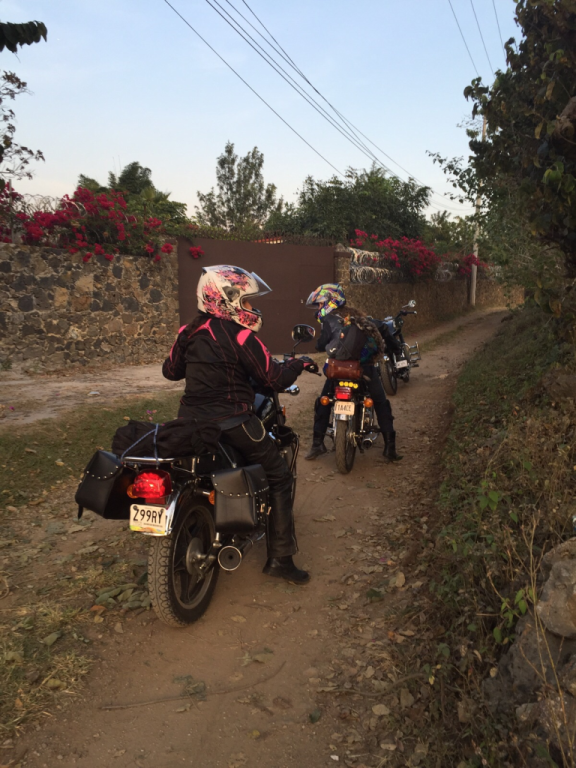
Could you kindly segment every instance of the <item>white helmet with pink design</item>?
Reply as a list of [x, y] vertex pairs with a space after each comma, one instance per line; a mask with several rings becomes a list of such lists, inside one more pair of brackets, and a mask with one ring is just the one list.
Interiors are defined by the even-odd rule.
[[233, 321], [255, 332], [259, 331], [262, 325], [262, 316], [260, 311], [250, 306], [246, 307], [243, 303], [252, 298], [271, 292], [271, 288], [255, 274], [234, 266], [226, 265], [216, 265], [203, 268], [197, 289], [197, 298], [198, 310], [222, 319]]

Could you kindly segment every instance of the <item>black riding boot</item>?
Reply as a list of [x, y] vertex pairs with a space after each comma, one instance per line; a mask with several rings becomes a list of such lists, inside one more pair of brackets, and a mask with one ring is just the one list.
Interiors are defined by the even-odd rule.
[[270, 499], [271, 511], [267, 518], [267, 549], [268, 559], [263, 569], [263, 573], [285, 579], [297, 584], [305, 584], [310, 578], [308, 573], [297, 568], [292, 559], [292, 555], [297, 551], [297, 545], [294, 528], [291, 491], [275, 494]]
[[384, 440], [385, 446], [383, 454], [384, 458], [390, 462], [395, 462], [400, 461], [403, 457], [396, 453], [396, 433], [397, 432], [393, 431], [383, 433]]
[[319, 456], [325, 454], [327, 450], [324, 444], [324, 435], [315, 432], [313, 436], [313, 441], [309, 452], [305, 455], [304, 459], [309, 461], [315, 459]]
[[310, 579], [310, 574], [302, 569], [298, 569], [293, 561], [292, 556], [287, 556], [278, 558], [269, 558], [266, 563], [263, 569], [263, 573], [273, 576], [285, 579], [292, 583], [299, 585], [307, 583]]

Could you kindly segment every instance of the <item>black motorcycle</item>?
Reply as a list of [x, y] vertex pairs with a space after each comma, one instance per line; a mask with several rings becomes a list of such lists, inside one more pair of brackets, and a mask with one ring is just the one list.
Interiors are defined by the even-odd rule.
[[[240, 453], [230, 446], [219, 443], [217, 452], [175, 457], [139, 456], [137, 450], [118, 461], [118, 479], [114, 479], [114, 492], [105, 509], [93, 509], [97, 505], [84, 502], [85, 506], [108, 518], [129, 520], [131, 530], [151, 537], [148, 561], [148, 586], [152, 605], [158, 617], [169, 626], [185, 626], [198, 620], [205, 612], [211, 600], [221, 570], [234, 571], [239, 567], [246, 552], [265, 535], [268, 511], [268, 481], [261, 465], [247, 466]], [[293, 474], [295, 491], [299, 437], [286, 423], [285, 411], [276, 392], [269, 390], [256, 395], [255, 410]], [[293, 357], [296, 345], [314, 339], [315, 330], [308, 325], [296, 325], [292, 333], [295, 344], [292, 354], [285, 356], [285, 361]], [[299, 388], [293, 385], [284, 392], [293, 395], [299, 394]], [[307, 366], [307, 372], [318, 373], [318, 366]]]
[[[327, 437], [333, 439], [337, 469], [342, 474], [347, 474], [353, 469], [357, 449], [362, 453], [374, 444], [380, 431], [375, 424], [374, 404], [369, 392], [368, 384], [362, 375], [360, 364], [356, 363], [357, 369], [345, 372], [341, 378], [334, 378], [332, 396], [323, 396], [320, 401], [324, 405], [332, 405], [330, 425], [327, 431]], [[354, 361], [346, 361], [346, 365], [353, 365]]]
[[418, 342], [411, 346], [405, 342], [402, 331], [405, 317], [411, 314], [416, 315], [415, 307], [416, 303], [413, 299], [404, 306], [395, 317], [389, 316], [382, 321], [372, 320], [378, 328], [386, 344], [386, 354], [383, 359], [378, 365], [379, 371], [385, 392], [389, 396], [397, 395], [398, 385], [398, 379], [409, 382], [411, 369], [417, 367], [421, 359]]

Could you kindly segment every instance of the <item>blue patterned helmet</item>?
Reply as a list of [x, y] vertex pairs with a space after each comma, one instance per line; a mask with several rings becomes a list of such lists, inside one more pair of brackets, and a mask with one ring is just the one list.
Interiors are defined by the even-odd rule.
[[311, 293], [306, 302], [306, 306], [316, 310], [316, 317], [320, 323], [329, 314], [334, 310], [343, 306], [346, 302], [345, 294], [342, 288], [339, 284], [331, 283], [327, 283], [321, 285]]

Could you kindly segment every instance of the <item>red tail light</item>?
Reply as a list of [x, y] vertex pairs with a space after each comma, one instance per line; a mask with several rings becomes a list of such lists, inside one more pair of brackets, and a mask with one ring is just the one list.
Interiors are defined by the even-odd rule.
[[165, 497], [170, 494], [172, 489], [170, 476], [167, 472], [160, 470], [140, 473], [135, 479], [134, 483], [129, 489], [129, 494], [131, 497], [142, 498], [149, 502], [163, 503]]
[[345, 387], [335, 386], [335, 398], [338, 400], [348, 400], [352, 399], [351, 396], [352, 391], [351, 387]]

